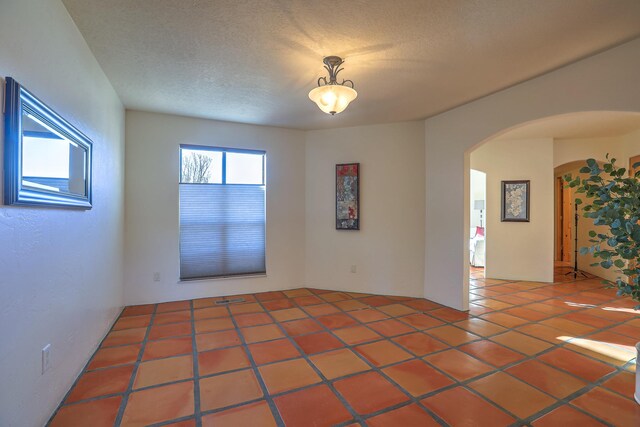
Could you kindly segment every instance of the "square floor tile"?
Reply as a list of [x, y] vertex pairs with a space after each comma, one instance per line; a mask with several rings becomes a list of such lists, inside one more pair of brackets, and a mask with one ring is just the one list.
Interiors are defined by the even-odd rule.
[[414, 327], [415, 329], [423, 330], [443, 325], [445, 322], [422, 313], [418, 313], [396, 318], [400, 321]]
[[423, 356], [431, 353], [449, 348], [449, 346], [434, 338], [423, 333], [418, 332], [393, 338], [392, 340], [400, 345], [407, 350], [419, 356]]
[[525, 356], [521, 354], [500, 345], [488, 340], [479, 340], [459, 347], [459, 349], [485, 362], [498, 367], [502, 367], [525, 358]]
[[514, 307], [503, 311], [504, 313], [524, 319], [530, 321], [539, 321], [549, 317], [549, 315], [541, 312], [521, 307]]
[[162, 313], [174, 311], [189, 310], [191, 307], [190, 301], [177, 301], [173, 302], [169, 302], [157, 304], [156, 313]]
[[145, 337], [147, 330], [146, 326], [145, 328], [124, 329], [126, 330], [113, 331], [108, 334], [100, 347], [110, 347], [131, 344], [139, 343], [143, 341]]
[[563, 348], [558, 348], [539, 356], [538, 360], [546, 363], [554, 367], [561, 369], [593, 383], [603, 376], [612, 372], [616, 369], [601, 362], [599, 362]]
[[323, 330], [322, 326], [313, 319], [309, 318], [303, 319], [290, 321], [281, 323], [281, 326], [286, 332], [289, 336], [294, 336], [308, 334], [316, 332]]
[[305, 306], [321, 304], [325, 302], [325, 301], [321, 299], [316, 296], [303, 296], [299, 297], [293, 298], [293, 301], [299, 306]]
[[259, 303], [241, 303], [239, 304], [233, 304], [229, 305], [229, 310], [232, 314], [236, 315], [240, 314], [251, 313], [263, 312], [264, 310]]
[[124, 392], [128, 387], [133, 370], [133, 365], [124, 366], [87, 372], [82, 375], [71, 391], [65, 402], [66, 403], [71, 403], [86, 399], [112, 394]]
[[383, 296], [369, 296], [371, 297], [367, 297], [360, 299], [361, 302], [368, 305], [372, 307], [376, 307], [386, 305], [392, 304], [393, 300]]
[[347, 312], [357, 310], [367, 309], [370, 307], [369, 306], [356, 300], [351, 299], [353, 300], [344, 300], [335, 302], [334, 305], [340, 309]]
[[476, 340], [481, 339], [481, 337], [456, 327], [448, 325], [443, 326], [427, 330], [426, 333], [450, 345], [455, 346], [461, 345]]
[[334, 302], [351, 299], [351, 297], [346, 294], [342, 292], [327, 292], [329, 293], [324, 293], [319, 296], [324, 300], [328, 302]]
[[352, 318], [345, 314], [341, 313], [338, 313], [325, 316], [317, 317], [317, 321], [324, 325], [327, 329], [337, 329], [355, 325], [359, 323]]
[[633, 396], [635, 391], [635, 374], [630, 372], [619, 372], [607, 380], [602, 383], [602, 386], [610, 390], [617, 392], [623, 396], [628, 397]]
[[538, 323], [543, 325], [548, 326], [564, 331], [564, 332], [573, 336], [578, 336], [593, 332], [596, 328], [580, 323], [576, 322], [563, 318], [555, 317], [557, 318], [553, 318], [541, 321]]
[[134, 363], [137, 359], [141, 348], [141, 344], [137, 344], [133, 345], [130, 345], [118, 347], [106, 348], [102, 348], [97, 351], [88, 365], [87, 370], [91, 370], [101, 368]]
[[202, 417], [202, 427], [236, 427], [241, 426], [264, 427], [276, 427], [277, 425], [267, 401], [259, 401], [207, 415]]
[[420, 360], [411, 360], [383, 369], [383, 372], [390, 377], [412, 396], [416, 397], [439, 389], [447, 386], [453, 384], [453, 381], [442, 374], [432, 367]]
[[265, 292], [254, 294], [257, 300], [262, 302], [267, 301], [286, 298], [285, 294], [283, 292], [279, 291], [267, 291], [269, 292]]
[[196, 346], [198, 352], [227, 347], [241, 345], [241, 340], [238, 334], [235, 330], [227, 330], [225, 331], [201, 334], [196, 335]]
[[469, 387], [473, 389], [495, 403], [521, 418], [526, 418], [555, 403], [556, 400], [515, 378], [502, 372], [498, 372], [469, 383]]
[[369, 362], [378, 367], [383, 366], [413, 358], [414, 356], [402, 349], [398, 346], [386, 340], [382, 341], [361, 345], [354, 348], [354, 350], [366, 358]]
[[273, 322], [272, 318], [268, 314], [264, 313], [248, 313], [234, 316], [236, 322], [239, 327], [247, 327], [268, 324]]
[[568, 405], [563, 405], [544, 415], [535, 420], [532, 424], [533, 427], [549, 427], [568, 426], [591, 427], [604, 427], [604, 424]]
[[321, 378], [316, 373], [306, 360], [299, 358], [292, 360], [286, 361], [260, 366], [258, 369], [270, 394], [275, 394], [291, 390], [321, 382]]
[[334, 386], [356, 412], [360, 414], [369, 414], [383, 409], [409, 400], [409, 398], [386, 379], [376, 372], [368, 372], [334, 382]]
[[440, 426], [440, 424], [424, 410], [416, 404], [411, 404], [394, 410], [386, 412], [376, 416], [367, 419], [367, 425], [371, 427], [409, 426], [423, 427]]
[[307, 289], [301, 289], [303, 288], [299, 289], [295, 289], [282, 291], [288, 298], [293, 298], [303, 296], [311, 296], [313, 295], [311, 291]]
[[223, 372], [245, 368], [251, 365], [243, 347], [232, 347], [230, 348], [220, 349], [202, 352], [198, 353], [198, 368], [200, 376], [204, 376]]
[[174, 323], [187, 322], [191, 321], [191, 311], [174, 311], [176, 312], [160, 313], [156, 314], [153, 320], [153, 324], [167, 324]]
[[216, 307], [210, 307], [199, 309], [194, 310], [193, 316], [195, 320], [200, 320], [216, 318], [225, 318], [230, 316], [227, 306], [218, 306]]
[[307, 306], [303, 308], [308, 314], [312, 316], [317, 317], [340, 312], [340, 309], [335, 306], [331, 304], [319, 304], [321, 305]]
[[617, 427], [636, 427], [640, 418], [640, 405], [632, 399], [628, 399], [599, 387], [597, 387], [571, 401], [570, 403], [587, 412]]
[[504, 371], [510, 374], [529, 384], [534, 386], [541, 390], [546, 392], [559, 399], [564, 398], [576, 392], [586, 386], [587, 383], [570, 375], [563, 371], [551, 367], [535, 360], [529, 360], [511, 367]]
[[552, 344], [514, 331], [508, 331], [506, 333], [492, 337], [491, 340], [498, 343], [527, 355], [535, 355], [552, 347]]
[[491, 313], [488, 313], [481, 316], [482, 319], [487, 320], [491, 322], [507, 328], [512, 328], [528, 323], [529, 321], [525, 319], [500, 312], [495, 312]]
[[428, 300], [422, 299], [415, 299], [410, 301], [405, 302], [404, 305], [406, 305], [420, 311], [426, 311], [433, 310], [438, 308], [442, 308], [443, 306], [434, 302]]
[[368, 328], [364, 326], [356, 326], [337, 330], [333, 331], [334, 334], [349, 345], [355, 345], [373, 341], [377, 340], [382, 338], [382, 336]]
[[61, 407], [51, 422], [48, 426], [53, 427], [83, 427], [87, 426], [96, 427], [112, 427], [115, 422], [119, 409], [121, 403], [122, 397], [118, 396], [108, 398], [90, 401]]
[[517, 420], [472, 392], [462, 387], [455, 387], [424, 399], [421, 402], [451, 426], [470, 426], [480, 425], [481, 420], [485, 420], [493, 427], [509, 426]]
[[129, 306], [124, 308], [123, 313], [122, 311], [121, 317], [125, 317], [143, 315], [148, 315], [154, 313], [156, 305], [154, 304], [146, 304], [148, 305]]
[[323, 332], [314, 334], [299, 336], [293, 338], [296, 342], [306, 354], [313, 354], [344, 347], [344, 344], [331, 334], [327, 332]]
[[368, 309], [360, 310], [354, 312], [350, 312], [349, 315], [361, 322], [367, 323], [390, 318], [387, 315], [373, 308]]
[[284, 337], [284, 335], [280, 329], [276, 324], [268, 324], [270, 325], [265, 325], [245, 328], [241, 328], [240, 330], [245, 339], [246, 343], [250, 344], [253, 343], [271, 340]]
[[193, 350], [192, 338], [188, 336], [183, 337], [173, 338], [155, 341], [150, 341], [146, 343], [142, 359], [143, 361], [185, 354], [191, 354]]
[[377, 309], [382, 312], [392, 317], [397, 317], [411, 314], [416, 313], [415, 309], [399, 303], [395, 303], [397, 304], [393, 304], [381, 306], [380, 305]]
[[309, 317], [306, 313], [299, 308], [290, 308], [288, 309], [280, 310], [276, 311], [272, 311], [271, 314], [277, 321], [282, 322], [304, 318]]
[[150, 325], [151, 319], [151, 315], [139, 315], [141, 316], [122, 317], [114, 324], [113, 329], [114, 331], [135, 328], [146, 327]]
[[506, 328], [484, 320], [477, 318], [471, 318], [453, 324], [458, 327], [473, 333], [480, 336], [485, 337], [498, 334], [498, 333], [505, 332]]
[[562, 337], [567, 334], [555, 328], [554, 328], [536, 323], [521, 326], [515, 329], [517, 331], [534, 337], [548, 342], [554, 344], [559, 344], [563, 342]]
[[261, 398], [264, 394], [252, 369], [245, 370], [223, 374], [205, 378], [199, 379], [201, 410], [205, 411], [222, 408]]
[[121, 426], [133, 427], [134, 426], [144, 426], [187, 416], [194, 413], [194, 389], [193, 380], [184, 382], [151, 388], [131, 393], [126, 406], [122, 420]]
[[259, 365], [299, 357], [302, 355], [289, 340], [285, 338], [266, 342], [251, 344], [249, 345], [249, 349], [256, 364]]
[[327, 385], [319, 385], [283, 395], [275, 398], [274, 402], [286, 426], [291, 427], [304, 427], [308, 426], [321, 427], [328, 427], [348, 421], [353, 418], [349, 412]]
[[406, 324], [394, 319], [389, 319], [376, 322], [368, 323], [367, 326], [382, 335], [386, 337], [391, 337], [413, 332], [416, 330]]
[[157, 359], [141, 363], [138, 368], [135, 380], [133, 386], [134, 390], [155, 385], [191, 378], [193, 377], [193, 360], [191, 355], [185, 356], [181, 356], [162, 359]]
[[291, 300], [287, 299], [276, 299], [278, 300], [267, 301], [262, 303], [262, 304], [266, 310], [272, 311], [281, 310], [295, 307], [295, 305]]
[[471, 356], [463, 352], [452, 349], [424, 357], [423, 359], [460, 381], [465, 381], [472, 378], [489, 372], [495, 369], [491, 366], [478, 360]]
[[149, 337], [150, 340], [153, 340], [166, 338], [180, 336], [191, 335], [192, 331], [192, 326], [190, 322], [183, 323], [179, 323], [163, 325], [152, 326], [150, 330]]
[[223, 330], [234, 329], [235, 327], [231, 319], [229, 318], [218, 318], [212, 319], [198, 320], [194, 322], [195, 328], [196, 333], [214, 332]]
[[347, 375], [368, 370], [371, 368], [361, 359], [349, 349], [344, 348], [316, 355], [310, 357], [311, 362], [318, 368], [327, 379], [332, 380]]

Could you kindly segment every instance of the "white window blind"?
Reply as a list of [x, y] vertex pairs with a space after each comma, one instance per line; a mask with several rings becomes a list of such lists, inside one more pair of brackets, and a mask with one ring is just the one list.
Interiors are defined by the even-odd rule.
[[[225, 277], [239, 275], [264, 274], [266, 270], [265, 259], [265, 188], [263, 177], [260, 184], [227, 184], [225, 175], [226, 169], [226, 152], [222, 161], [223, 176], [222, 183], [181, 183], [179, 192], [180, 204], [180, 277], [184, 280], [209, 277]], [[257, 154], [262, 160], [265, 154]], [[264, 162], [260, 161], [259, 168], [263, 167]], [[255, 175], [255, 170], [246, 173]], [[264, 177], [261, 169], [260, 176]]]

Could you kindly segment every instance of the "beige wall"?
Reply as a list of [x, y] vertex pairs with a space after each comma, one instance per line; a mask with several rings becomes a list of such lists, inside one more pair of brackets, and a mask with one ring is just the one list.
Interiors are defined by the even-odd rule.
[[[424, 228], [424, 130], [421, 121], [393, 124], [314, 131], [308, 132], [306, 139], [306, 284], [311, 287], [399, 295], [423, 296]], [[361, 220], [359, 231], [339, 231], [335, 229], [335, 164], [359, 162], [361, 166], [361, 194], [360, 198]], [[356, 265], [356, 273], [351, 272], [351, 265]]]
[[[470, 164], [472, 169], [481, 170], [486, 173], [486, 197], [487, 209], [490, 213], [487, 217], [486, 259], [485, 276], [491, 278], [549, 282], [553, 281], [553, 210], [554, 202], [553, 179], [553, 138], [524, 140], [495, 140], [486, 143], [471, 153]], [[530, 180], [530, 222], [501, 222], [501, 184], [502, 180]]]
[[[125, 240], [126, 248], [124, 270], [125, 298], [126, 304], [135, 304], [188, 299], [208, 296], [229, 295], [299, 287], [304, 285], [305, 155], [304, 133], [300, 131], [134, 111], [126, 111], [126, 179]], [[179, 229], [178, 208], [179, 144], [190, 144], [266, 150], [267, 215], [267, 277], [262, 277], [188, 281], [179, 282]], [[154, 272], [160, 273], [160, 282], [153, 282]]]
[[[0, 336], [2, 340], [0, 347], [0, 426], [41, 426], [45, 424], [92, 354], [122, 307], [123, 198], [124, 110], [112, 87], [60, 1], [16, 0], [0, 2], [0, 76], [12, 76], [93, 141], [93, 209], [85, 211], [56, 208], [0, 206]], [[41, 375], [41, 349], [51, 343], [51, 368]], [[0, 135], [4, 123], [0, 119]]]

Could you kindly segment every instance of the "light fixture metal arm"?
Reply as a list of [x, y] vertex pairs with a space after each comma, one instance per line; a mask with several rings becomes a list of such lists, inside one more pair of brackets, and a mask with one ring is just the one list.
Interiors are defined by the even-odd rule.
[[329, 85], [339, 85], [348, 86], [354, 89], [354, 84], [352, 80], [342, 80], [342, 82], [337, 82], [337, 74], [344, 69], [340, 67], [344, 61], [340, 57], [336, 56], [329, 56], [325, 57], [323, 61], [325, 65], [324, 67], [327, 71], [329, 75], [329, 82], [326, 77], [320, 77], [318, 80], [318, 86]]

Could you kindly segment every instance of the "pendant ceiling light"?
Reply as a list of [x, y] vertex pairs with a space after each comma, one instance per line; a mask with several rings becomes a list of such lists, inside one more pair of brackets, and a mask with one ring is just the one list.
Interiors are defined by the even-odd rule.
[[329, 72], [329, 82], [325, 76], [318, 79], [318, 87], [310, 91], [309, 98], [318, 105], [323, 112], [333, 115], [344, 111], [351, 101], [357, 97], [357, 93], [354, 89], [353, 81], [349, 80], [344, 80], [339, 84], [336, 79], [339, 72], [344, 69], [340, 67], [344, 60], [337, 56], [329, 56], [324, 58], [325, 69]]

